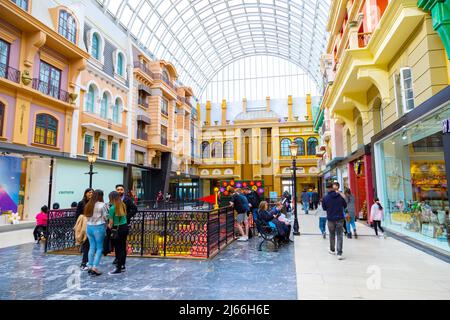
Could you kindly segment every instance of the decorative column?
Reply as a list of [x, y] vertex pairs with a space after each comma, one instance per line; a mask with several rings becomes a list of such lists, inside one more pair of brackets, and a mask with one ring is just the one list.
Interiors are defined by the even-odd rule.
[[289, 95], [288, 98], [288, 121], [293, 121], [293, 104], [292, 95]]
[[224, 98], [222, 101], [221, 110], [222, 108], [221, 119], [221, 123], [222, 125], [226, 125], [227, 106], [226, 100]]
[[311, 105], [312, 103], [311, 94], [307, 94], [306, 99], [307, 115], [306, 117], [305, 117], [307, 121], [312, 121], [312, 109]]
[[207, 126], [211, 125], [211, 101], [207, 101], [206, 104], [206, 117], [205, 121]]
[[244, 97], [242, 103], [243, 109], [242, 111], [245, 112], [243, 113], [247, 112], [247, 99], [245, 98]]
[[266, 111], [269, 112], [270, 112], [270, 98], [268, 95], [266, 98]]

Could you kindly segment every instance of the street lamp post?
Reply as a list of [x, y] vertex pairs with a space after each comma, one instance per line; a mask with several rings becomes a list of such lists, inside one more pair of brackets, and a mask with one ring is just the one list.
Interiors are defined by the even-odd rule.
[[95, 154], [95, 151], [93, 147], [90, 152], [87, 155], [87, 159], [90, 165], [90, 169], [88, 173], [84, 173], [87, 174], [89, 174], [89, 188], [92, 188], [92, 176], [95, 174], [97, 174], [97, 172], [93, 172], [93, 166], [97, 159], [97, 154]]
[[[177, 170], [176, 173], [178, 180], [178, 186], [176, 190], [177, 196], [179, 195], [181, 189], [180, 188], [180, 184], [181, 180], [180, 182], [181, 171], [179, 170]], [[181, 197], [179, 197], [178, 202], [178, 211], [180, 208], [180, 203]]]
[[300, 236], [299, 227], [297, 212], [297, 193], [296, 172], [296, 159], [298, 151], [298, 147], [299, 147], [296, 143], [292, 143], [290, 146], [290, 151], [293, 161], [293, 193], [294, 205], [293, 203], [294, 213], [294, 230], [293, 232], [294, 236]]

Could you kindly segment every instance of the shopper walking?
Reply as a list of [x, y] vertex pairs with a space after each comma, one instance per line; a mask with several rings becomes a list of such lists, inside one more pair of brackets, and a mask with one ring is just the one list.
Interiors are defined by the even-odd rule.
[[318, 205], [320, 200], [319, 194], [317, 188], [316, 188], [313, 190], [312, 197], [313, 210], [317, 210], [318, 209]]
[[127, 218], [126, 205], [122, 200], [120, 194], [116, 191], [114, 191], [109, 194], [110, 207], [109, 212], [109, 222], [108, 226], [111, 231], [111, 236], [113, 240], [114, 251], [116, 256], [117, 262], [115, 270], [108, 273], [112, 275], [119, 274], [125, 271], [125, 265], [126, 261], [127, 251], [126, 243], [129, 230], [127, 222]]
[[351, 192], [350, 188], [346, 188], [345, 191], [345, 197], [347, 204], [346, 221], [347, 237], [351, 239], [352, 237], [352, 228], [353, 230], [353, 234], [356, 239], [357, 237], [356, 227], [355, 220], [355, 199]]
[[[84, 192], [84, 194], [82, 200], [78, 203], [76, 211], [76, 220], [78, 221], [79, 217], [83, 214], [85, 206], [91, 198], [93, 194], [94, 190], [91, 188], [87, 188]], [[88, 261], [88, 255], [90, 246], [89, 244], [89, 240], [87, 237], [86, 239], [81, 245], [82, 261], [80, 267], [81, 271], [87, 271], [88, 269], [87, 265]], [[87, 229], [83, 231], [87, 232]]]
[[344, 220], [343, 215], [344, 209], [348, 206], [345, 200], [340, 194], [335, 191], [339, 189], [339, 183], [333, 183], [332, 190], [324, 197], [322, 205], [324, 210], [326, 210], [327, 214], [327, 221], [330, 237], [330, 245], [329, 254], [335, 254], [337, 248], [337, 255], [339, 260], [344, 259], [343, 254], [343, 230]]
[[[375, 197], [374, 202], [373, 206], [372, 204], [371, 211], [370, 220], [373, 224], [376, 236], [382, 237], [384, 236], [384, 230], [381, 225], [381, 223], [384, 219], [384, 209], [380, 203], [379, 199]], [[379, 236], [378, 233], [378, 227], [381, 231], [383, 233]]]
[[319, 228], [324, 239], [326, 239], [326, 230], [327, 216], [327, 212], [323, 209], [321, 200], [319, 201], [316, 212], [319, 216]]
[[109, 209], [103, 198], [104, 194], [102, 190], [95, 190], [91, 198], [87, 203], [84, 209], [84, 214], [87, 219], [87, 234], [90, 245], [88, 256], [88, 273], [94, 275], [99, 275], [103, 274], [98, 270], [103, 250], [103, 243], [106, 231], [106, 223], [108, 216], [108, 211]]
[[[248, 224], [247, 211], [248, 211], [239, 193], [240, 189], [236, 189], [236, 191], [232, 188], [231, 187], [229, 191], [232, 196], [230, 203], [234, 208], [237, 212], [237, 219], [236, 217], [237, 227], [239, 232], [241, 236], [238, 240], [239, 241], [248, 241], [248, 235], [249, 229]], [[244, 223], [245, 229], [245, 233], [242, 227], [242, 223]]]
[[304, 189], [301, 195], [301, 203], [303, 207], [305, 214], [308, 214], [310, 202], [310, 197], [306, 189]]

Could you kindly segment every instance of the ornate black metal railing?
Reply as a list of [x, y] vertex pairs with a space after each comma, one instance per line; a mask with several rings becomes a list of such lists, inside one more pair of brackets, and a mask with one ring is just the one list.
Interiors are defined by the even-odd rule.
[[16, 83], [19, 83], [20, 81], [20, 71], [9, 66], [5, 64], [0, 63], [0, 77], [12, 81]]
[[[152, 257], [172, 257], [209, 258], [215, 255], [223, 248], [234, 240], [234, 215], [232, 207], [223, 207], [218, 209], [208, 210], [193, 209], [187, 210], [174, 210], [140, 209], [130, 222], [130, 230], [127, 240], [129, 256]], [[75, 224], [75, 210], [53, 210], [49, 212], [48, 229], [48, 236], [46, 244], [46, 252], [55, 253], [78, 253], [78, 247], [75, 243], [75, 237], [73, 228]]]
[[42, 93], [53, 97], [64, 102], [69, 102], [69, 94], [68, 92], [63, 90], [58, 87], [49, 85], [49, 83], [36, 78], [34, 78], [32, 82], [32, 88], [41, 92]]

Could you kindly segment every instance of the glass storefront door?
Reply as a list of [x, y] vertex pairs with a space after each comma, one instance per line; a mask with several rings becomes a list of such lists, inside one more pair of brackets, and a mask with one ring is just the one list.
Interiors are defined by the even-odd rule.
[[450, 117], [450, 109], [448, 105], [444, 108], [411, 124], [375, 145], [376, 156], [378, 193], [385, 208], [385, 225], [395, 230], [450, 252], [447, 236], [448, 231], [449, 207], [443, 145], [443, 135], [441, 131], [441, 124], [443, 119]]

